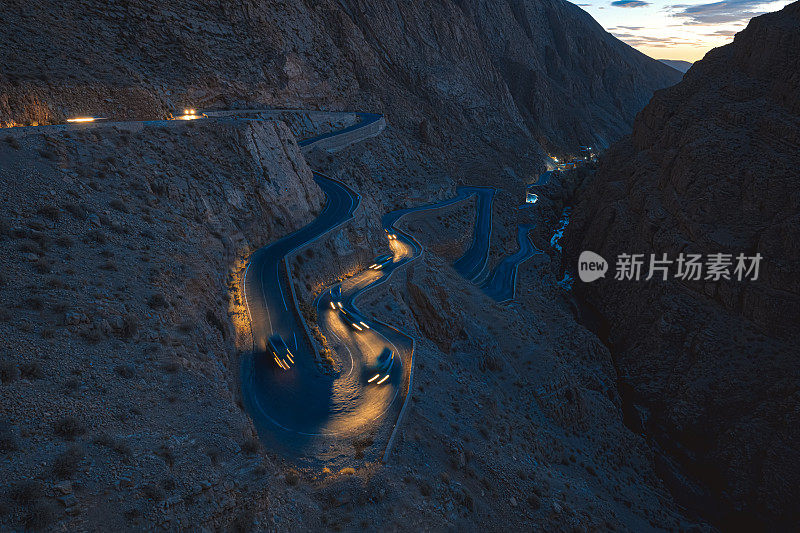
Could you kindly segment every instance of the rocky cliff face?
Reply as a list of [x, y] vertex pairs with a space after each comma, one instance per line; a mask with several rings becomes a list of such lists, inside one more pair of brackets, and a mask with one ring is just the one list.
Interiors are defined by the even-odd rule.
[[[251, 250], [309, 223], [321, 206], [322, 196], [288, 128], [283, 123], [219, 121], [212, 123], [166, 122], [59, 132], [54, 129], [13, 130], [0, 143], [0, 370], [0, 475], [0, 529], [86, 529], [94, 521], [114, 530], [151, 528], [160, 523], [182, 530], [202, 522], [221, 528], [254, 502], [266, 502], [271, 478], [255, 455], [260, 450], [250, 419], [239, 405], [238, 349], [250, 349], [249, 323], [234, 279]], [[218, 503], [192, 505], [210, 499]]]
[[574, 265], [581, 250], [594, 250], [612, 262], [619, 253], [666, 253], [673, 259], [680, 253], [763, 255], [759, 281], [627, 282], [605, 279], [591, 285], [578, 283], [576, 290], [609, 321], [611, 345], [623, 391], [638, 408], [630, 413], [667, 453], [663, 471], [676, 482], [683, 477], [680, 492], [724, 524], [742, 526], [750, 521], [797, 525], [800, 472], [798, 389], [800, 370], [800, 258], [800, 173], [800, 4], [795, 3], [778, 12], [753, 19], [730, 45], [713, 50], [690, 70], [681, 84], [659, 92], [637, 118], [632, 137], [616, 145], [604, 159], [595, 177], [584, 191], [567, 236], [569, 265]]
[[633, 117], [656, 89], [678, 82], [681, 74], [637, 52], [608, 34], [577, 6], [561, 0], [474, 0], [406, 3], [323, 0], [319, 2], [261, 2], [246, 0], [232, 3], [111, 1], [78, 0], [33, 3], [12, 0], [4, 11], [6, 30], [0, 38], [0, 121], [9, 124], [49, 123], [77, 114], [140, 119], [161, 116], [184, 107], [219, 108], [237, 105], [356, 107], [387, 113], [390, 123], [440, 146], [500, 138], [517, 145], [532, 136], [546, 145], [605, 144], [628, 131]]

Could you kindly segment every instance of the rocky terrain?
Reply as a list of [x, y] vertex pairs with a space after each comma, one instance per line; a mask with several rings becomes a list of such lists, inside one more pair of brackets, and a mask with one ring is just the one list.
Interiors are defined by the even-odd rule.
[[[249, 251], [306, 223], [318, 212], [321, 200], [288, 127], [278, 122], [216, 119], [210, 121], [112, 125], [82, 130], [11, 130], [0, 144], [3, 212], [2, 344], [0, 417], [4, 486], [0, 494], [0, 526], [13, 529], [188, 529], [277, 530], [401, 529], [412, 520], [422, 529], [494, 527], [499, 519], [517, 529], [681, 529], [689, 525], [656, 475], [645, 441], [624, 427], [608, 352], [590, 332], [575, 324], [568, 303], [555, 283], [555, 262], [547, 255], [521, 272], [517, 304], [498, 306], [448, 267], [473, 219], [470, 202], [426, 219], [416, 216], [406, 222], [424, 243], [453, 238], [451, 247], [432, 246], [422, 260], [364, 298], [364, 311], [410, 332], [416, 338], [417, 386], [389, 465], [363, 461], [363, 449], [375, 445], [369, 436], [341, 444], [349, 451], [339, 463], [306, 468], [261, 446], [240, 401], [238, 367], [241, 351], [249, 349], [249, 330], [238, 282]], [[392, 131], [335, 155], [310, 154], [313, 164], [363, 190], [365, 201], [356, 220], [305, 252], [295, 277], [312, 291], [385, 247], [375, 222], [384, 211], [420, 200], [408, 197], [408, 182], [420, 193], [446, 194], [408, 159], [399, 156]], [[544, 226], [559, 213], [561, 199], [542, 194], [541, 210], [533, 213], [506, 208], [516, 198], [505, 190], [497, 201], [494, 247], [506, 247], [519, 220], [533, 217]]]
[[[153, 120], [192, 106], [203, 110], [256, 107], [343, 109], [384, 113], [388, 127], [380, 136], [331, 154], [317, 149], [301, 155], [297, 139], [351, 123], [321, 124], [301, 113], [279, 114], [278, 121], [215, 117], [199, 122], [126, 122], [85, 129], [11, 129], [0, 132], [0, 397], [0, 530], [318, 530], [419, 529], [629, 530], [706, 528], [683, 512], [658, 475], [648, 441], [625, 426], [610, 353], [594, 334], [574, 321], [572, 302], [557, 284], [560, 260], [549, 240], [566, 201], [559, 177], [542, 189], [536, 208], [521, 210], [525, 188], [544, 167], [544, 151], [569, 151], [579, 144], [605, 145], [622, 136], [655, 90], [679, 81], [680, 74], [612, 38], [577, 6], [563, 1], [285, 2], [68, 1], [31, 3], [11, 0], [4, 11], [5, 32], [0, 33], [0, 122], [5, 126], [60, 123], [67, 117], [85, 114], [121, 120]], [[379, 218], [386, 212], [450, 197], [458, 185], [497, 186], [489, 267], [516, 250], [516, 225], [535, 223], [535, 244], [544, 251], [520, 269], [516, 302], [499, 306], [449, 267], [469, 241], [474, 201], [402, 221], [425, 245], [425, 256], [359, 301], [364, 313], [408, 331], [416, 340], [416, 385], [388, 465], [366, 461], [364, 450], [383, 445], [369, 436], [339, 443], [337, 462], [303, 465], [262, 445], [240, 398], [240, 359], [251, 347], [249, 323], [241, 293], [242, 275], [250, 252], [314, 220], [324, 201], [309, 168], [342, 180], [363, 198], [354, 220], [290, 258], [298, 298], [306, 307], [324, 286], [356, 270], [387, 249]]]
[[567, 235], [566, 264], [572, 269], [581, 250], [593, 250], [613, 262], [619, 253], [667, 253], [673, 260], [679, 252], [763, 255], [758, 281], [627, 282], [604, 279], [590, 285], [577, 283], [578, 294], [602, 316], [632, 427], [649, 435], [660, 451], [660, 471], [690, 507], [721, 525], [732, 528], [764, 526], [795, 529], [799, 521], [800, 451], [799, 443], [800, 323], [800, 190], [798, 186], [800, 150], [800, 3], [791, 4], [781, 11], [753, 19], [731, 44], [714, 50], [693, 66], [680, 84], [658, 92], [637, 118], [632, 136], [613, 147], [583, 190]]
[[628, 131], [635, 115], [656, 90], [679, 81], [679, 72], [639, 53], [604, 31], [590, 16], [575, 5], [562, 0], [482, 0], [402, 3], [322, 0], [314, 2], [244, 0], [232, 3], [168, 0], [164, 2], [76, 0], [32, 3], [12, 0], [4, 5], [4, 24], [13, 30], [0, 35], [0, 124], [60, 123], [66, 116], [89, 115], [127, 119], [160, 118], [189, 106], [204, 109], [256, 106], [351, 109], [385, 113], [389, 122], [440, 150], [439, 159], [458, 149], [473, 151], [475, 143], [510, 146], [519, 153], [532, 152], [530, 138], [554, 149], [574, 148], [576, 144], [606, 145]]
[[690, 69], [693, 64], [693, 62], [679, 60], [659, 59], [662, 63], [670, 66], [679, 71], [685, 73]]
[[100, 522], [108, 529], [177, 524], [186, 502], [203, 507], [207, 520], [234, 519], [269, 485], [253, 429], [238, 400], [238, 348], [248, 347], [249, 328], [235, 292], [229, 291], [236, 271], [252, 249], [310, 221], [323, 200], [288, 128], [280, 122], [218, 122], [214, 124], [167, 122], [127, 128], [105, 127], [83, 131], [10, 135], [0, 142], [2, 282], [0, 446], [4, 487], [0, 502], [3, 529], [19, 524], [35, 530], [67, 517], [73, 529], [95, 528]]

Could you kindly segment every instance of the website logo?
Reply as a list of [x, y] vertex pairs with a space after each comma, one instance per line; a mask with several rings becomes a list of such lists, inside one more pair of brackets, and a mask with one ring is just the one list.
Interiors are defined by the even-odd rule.
[[598, 254], [591, 251], [584, 251], [579, 255], [578, 266], [578, 274], [582, 282], [588, 283], [604, 277], [608, 269], [608, 263], [603, 257]]

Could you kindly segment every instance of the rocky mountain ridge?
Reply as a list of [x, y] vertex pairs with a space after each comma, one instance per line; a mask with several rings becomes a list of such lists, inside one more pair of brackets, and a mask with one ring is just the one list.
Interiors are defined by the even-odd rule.
[[727, 527], [796, 526], [800, 456], [798, 426], [800, 287], [800, 195], [798, 171], [800, 162], [800, 3], [791, 4], [781, 11], [755, 18], [729, 45], [711, 51], [688, 72], [680, 84], [658, 92], [636, 119], [633, 135], [612, 147], [580, 196], [574, 220], [567, 232], [566, 263], [572, 269], [581, 250], [593, 250], [612, 262], [620, 253], [665, 253], [674, 261], [679, 253], [762, 255], [758, 281], [725, 280], [625, 282], [612, 277], [590, 284], [577, 283], [576, 292], [605, 318], [610, 332], [608, 339], [629, 409], [629, 423], [648, 434], [662, 450], [662, 474], [676, 486], [675, 494], [687, 494], [685, 503]]
[[323, 0], [318, 2], [260, 2], [249, 0], [221, 4], [168, 0], [157, 5], [137, 0], [104, 2], [85, 0], [31, 3], [12, 0], [5, 11], [7, 26], [15, 29], [0, 36], [0, 45], [6, 52], [0, 60], [0, 122], [8, 124], [46, 123], [81, 114], [126, 119], [151, 119], [188, 107], [209, 108], [248, 106], [351, 108], [386, 113], [389, 122], [441, 148], [453, 149], [479, 141], [518, 147], [535, 140], [549, 147], [566, 149], [581, 144], [606, 145], [628, 131], [634, 116], [656, 89], [678, 82], [681, 74], [617, 41], [577, 6], [562, 0], [477, 0], [403, 3]]

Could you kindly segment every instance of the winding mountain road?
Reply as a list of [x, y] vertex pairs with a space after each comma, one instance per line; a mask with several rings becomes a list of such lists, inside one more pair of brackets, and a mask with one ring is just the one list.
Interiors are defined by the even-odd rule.
[[[514, 299], [516, 292], [516, 282], [519, 266], [532, 257], [543, 252], [536, 247], [530, 239], [530, 231], [535, 228], [535, 224], [520, 224], [517, 228], [517, 235], [518, 251], [502, 259], [480, 285], [484, 292], [499, 303], [503, 303]], [[555, 170], [549, 170], [540, 174], [532, 186], [539, 187], [547, 185], [554, 174]]]
[[[477, 196], [476, 216], [471, 245], [452, 265], [465, 279], [478, 283], [485, 277], [492, 230], [492, 210], [496, 189], [488, 187], [459, 187], [454, 198], [387, 213], [381, 220], [393, 258], [381, 269], [368, 269], [339, 284], [326, 288], [314, 302], [317, 325], [342, 365], [335, 374], [321, 372], [304, 318], [300, 315], [289, 275], [287, 256], [351, 219], [359, 203], [359, 196], [339, 181], [315, 173], [315, 180], [328, 197], [324, 210], [311, 224], [253, 253], [245, 274], [244, 289], [253, 332], [254, 352], [252, 359], [242, 365], [242, 389], [245, 402], [263, 438], [286, 453], [299, 458], [314, 448], [321, 449], [329, 436], [338, 440], [363, 433], [368, 427], [379, 428], [387, 414], [399, 413], [382, 458], [386, 460], [412, 390], [413, 376], [414, 339], [406, 333], [373, 317], [364, 316], [356, 302], [363, 293], [387, 281], [396, 270], [421, 256], [425, 249], [414, 237], [398, 229], [395, 223], [412, 212], [442, 208]], [[359, 113], [357, 123], [298, 143], [305, 148], [320, 146], [330, 150], [374, 135], [375, 127], [382, 128], [382, 116]], [[520, 251], [499, 264], [484, 280], [485, 291], [506, 299], [512, 298], [518, 265], [537, 250], [519, 233]], [[286, 371], [277, 368], [266, 353], [268, 338], [277, 332], [294, 352], [295, 366]], [[396, 355], [387, 379], [378, 384], [369, 382], [368, 377], [374, 374], [379, 355], [387, 349]]]
[[[396, 270], [421, 256], [425, 249], [415, 238], [394, 227], [401, 218], [413, 212], [442, 208], [477, 196], [476, 216], [471, 245], [452, 266], [466, 279], [479, 283], [485, 275], [492, 231], [492, 210], [496, 189], [488, 187], [460, 187], [450, 199], [387, 213], [381, 220], [393, 259], [380, 270], [368, 269], [340, 285], [343, 307], [364, 320], [365, 327], [360, 332], [347, 325], [339, 312], [331, 308], [332, 293], [325, 289], [315, 302], [318, 325], [332, 343], [343, 365], [338, 374], [321, 373], [305, 319], [300, 313], [288, 265], [288, 258], [292, 253], [351, 220], [360, 202], [360, 196], [341, 182], [315, 172], [314, 179], [326, 196], [326, 203], [321, 213], [308, 225], [254, 252], [248, 261], [243, 280], [243, 290], [253, 338], [253, 354], [243, 360], [241, 371], [242, 397], [263, 439], [286, 454], [299, 458], [312, 448], [318, 451], [333, 446], [325, 438], [361, 435], [370, 426], [376, 429], [387, 428], [382, 421], [390, 414], [398, 413], [383, 456], [386, 460], [410, 396], [413, 380], [414, 338], [374, 317], [364, 317], [357, 305], [358, 298], [369, 290], [387, 281]], [[334, 151], [377, 135], [385, 128], [384, 116], [368, 113], [342, 113], [300, 110], [232, 110], [211, 112], [202, 120], [253, 115], [258, 119], [279, 118], [292, 113], [298, 114], [297, 128], [307, 131], [338, 115], [339, 129], [302, 140], [298, 143], [305, 151], [317, 148]], [[158, 120], [135, 122], [101, 122], [8, 129], [13, 136], [24, 136], [40, 130], [67, 131], [116, 126], [139, 130], [150, 124], [166, 124], [170, 121]], [[503, 295], [508, 289], [505, 279], [516, 274], [516, 268], [527, 252], [519, 235], [520, 251], [496, 267], [484, 282], [485, 289]], [[268, 340], [273, 334], [280, 334], [294, 354], [295, 365], [288, 371], [279, 370], [266, 355]], [[369, 384], [366, 378], [373, 370], [378, 357], [388, 347], [396, 356], [388, 378], [379, 386]]]
[[533, 224], [523, 224], [518, 226], [517, 241], [519, 248], [517, 252], [506, 257], [495, 267], [481, 286], [485, 293], [501, 304], [515, 298], [517, 273], [519, 265], [534, 255], [544, 253], [533, 244], [530, 238], [530, 231], [536, 226]]

